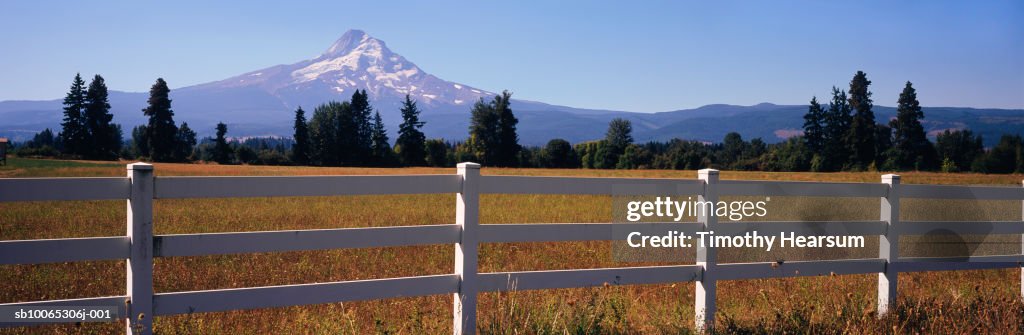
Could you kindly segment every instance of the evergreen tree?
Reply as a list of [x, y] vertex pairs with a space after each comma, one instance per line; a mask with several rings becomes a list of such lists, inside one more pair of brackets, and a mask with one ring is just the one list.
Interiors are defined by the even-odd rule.
[[[226, 140], [227, 126], [223, 123], [218, 123], [216, 126], [216, 136], [214, 148], [214, 161], [220, 164], [229, 164], [234, 154], [233, 150]], [[243, 158], [249, 158], [247, 156]]]
[[196, 133], [188, 126], [187, 122], [183, 122], [177, 133], [176, 140], [177, 146], [174, 157], [174, 161], [189, 161], [193, 159], [193, 150], [197, 142]]
[[895, 168], [903, 170], [912, 169], [928, 170], [937, 168], [938, 160], [934, 148], [927, 138], [923, 127], [920, 121], [924, 116], [914, 88], [912, 87], [912, 83], [908, 81], [899, 97], [896, 118], [890, 122], [890, 126], [894, 131], [894, 140], [891, 159]]
[[351, 153], [347, 159], [343, 159], [343, 164], [358, 165], [364, 165], [369, 161], [372, 154], [372, 134], [373, 130], [372, 119], [373, 109], [369, 102], [367, 94], [365, 90], [357, 90], [351, 97], [350, 109], [346, 110], [339, 114], [339, 119], [340, 125], [338, 130], [338, 134], [340, 138], [344, 139], [340, 145], [341, 149]]
[[950, 165], [946, 170], [955, 171], [969, 171], [973, 162], [984, 154], [983, 141], [980, 135], [976, 136], [968, 129], [951, 131], [947, 130], [937, 136], [936, 141], [936, 148], [938, 152], [938, 156], [942, 158], [944, 162], [948, 161]]
[[174, 160], [175, 150], [178, 145], [177, 141], [177, 136], [178, 130], [173, 119], [173, 112], [171, 108], [171, 100], [169, 96], [170, 89], [162, 78], [158, 78], [155, 84], [151, 87], [148, 102], [148, 107], [143, 110], [144, 114], [149, 117], [148, 124], [146, 128], [147, 132], [146, 138], [148, 139], [149, 157], [154, 161], [161, 162], [170, 161]]
[[[344, 140], [339, 140], [339, 114], [349, 110], [349, 102], [343, 102], [341, 103], [332, 101], [318, 106], [314, 109], [313, 115], [309, 123], [310, 139], [310, 158], [313, 163], [318, 165], [333, 166], [339, 165], [341, 161], [340, 154], [341, 149], [340, 145], [348, 143]], [[350, 140], [351, 136], [343, 138]], [[345, 128], [347, 131], [351, 128]]]
[[396, 144], [396, 151], [398, 151], [402, 164], [408, 166], [421, 166], [425, 164], [426, 155], [425, 142], [425, 135], [419, 130], [425, 123], [418, 120], [420, 112], [415, 101], [413, 101], [407, 93], [401, 109], [401, 113], [403, 121], [399, 128], [399, 135]]
[[371, 134], [372, 143], [371, 148], [374, 162], [378, 165], [390, 165], [392, 162], [392, 156], [393, 152], [390, 146], [386, 130], [379, 112], [375, 112], [374, 117], [374, 121]]
[[309, 130], [305, 116], [305, 113], [300, 106], [295, 112], [294, 129], [294, 140], [295, 142], [292, 148], [291, 157], [292, 162], [298, 165], [308, 165], [310, 162], [309, 156], [310, 148], [310, 139]]
[[86, 94], [85, 83], [80, 74], [76, 74], [69, 91], [63, 101], [63, 111], [64, 115], [62, 123], [62, 130], [59, 134], [60, 141], [64, 146], [63, 152], [72, 155], [84, 155], [89, 145], [88, 140], [88, 130], [85, 123]]
[[803, 138], [806, 142], [806, 149], [815, 154], [820, 154], [824, 145], [825, 131], [823, 124], [825, 123], [825, 112], [816, 99], [816, 97], [812, 97], [808, 111], [804, 117], [805, 121], [804, 126], [804, 134]]
[[499, 95], [495, 97], [492, 103], [493, 109], [498, 115], [497, 137], [499, 142], [499, 157], [498, 166], [515, 166], [520, 161], [518, 159], [521, 148], [518, 142], [517, 127], [518, 120], [514, 115], [510, 107], [511, 101], [511, 93], [506, 90]]
[[851, 121], [850, 109], [845, 92], [833, 86], [832, 91], [832, 98], [829, 104], [829, 108], [824, 118], [823, 147], [819, 162], [812, 170], [819, 171], [836, 171], [842, 168], [848, 158], [848, 151], [844, 139], [845, 135], [849, 129]]
[[50, 128], [45, 128], [44, 130], [34, 135], [28, 146], [32, 147], [39, 148], [46, 146], [53, 148], [56, 148], [57, 139]]
[[95, 75], [86, 92], [86, 101], [84, 117], [86, 132], [88, 139], [86, 143], [90, 146], [86, 150], [87, 157], [95, 159], [115, 159], [120, 151], [122, 140], [119, 126], [111, 123], [113, 116], [110, 112], [111, 107], [108, 100], [108, 90], [103, 77], [99, 75]]
[[487, 104], [482, 98], [475, 103], [471, 111], [471, 117], [469, 129], [470, 135], [466, 145], [472, 154], [480, 164], [487, 165], [496, 165], [500, 162], [498, 157], [500, 141], [498, 135], [499, 118], [493, 107], [493, 104]]
[[858, 71], [850, 82], [849, 105], [854, 112], [849, 131], [846, 135], [846, 144], [850, 152], [849, 167], [856, 170], [862, 170], [875, 163], [878, 157], [876, 151], [876, 126], [872, 106], [871, 93], [868, 88], [871, 83], [863, 71]]

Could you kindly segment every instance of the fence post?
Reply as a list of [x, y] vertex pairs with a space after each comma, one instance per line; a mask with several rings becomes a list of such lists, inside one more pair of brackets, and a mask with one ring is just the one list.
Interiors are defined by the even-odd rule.
[[[701, 277], [695, 283], [695, 326], [698, 333], [710, 330], [714, 327], [714, 318], [716, 311], [716, 278], [714, 277], [716, 264], [716, 249], [709, 246], [701, 246], [698, 241], [696, 253], [696, 264], [702, 267]], [[712, 207], [702, 206], [703, 210], [698, 211], [698, 222], [702, 225], [701, 230], [708, 232], [713, 231], [718, 223], [718, 219], [714, 212], [715, 205], [719, 200], [717, 186], [719, 179], [719, 171], [714, 169], [703, 169], [698, 171], [698, 177], [705, 182], [704, 193], [697, 197], [699, 201], [712, 203]]]
[[127, 164], [127, 174], [131, 184], [131, 190], [127, 205], [127, 236], [130, 241], [130, 254], [127, 264], [127, 297], [126, 334], [152, 334], [153, 318], [153, 282], [152, 278], [153, 268], [153, 218], [152, 211], [154, 195], [154, 179], [153, 166], [145, 163]]
[[889, 186], [887, 195], [881, 198], [880, 220], [887, 223], [886, 235], [881, 235], [879, 241], [879, 256], [886, 261], [884, 272], [878, 274], [878, 287], [877, 316], [881, 317], [888, 312], [890, 305], [894, 304], [897, 296], [898, 278], [898, 273], [893, 263], [898, 260], [898, 243], [899, 237], [896, 227], [899, 223], [900, 209], [899, 192], [900, 176], [895, 174], [884, 174], [881, 182]]
[[462, 231], [460, 240], [455, 247], [455, 274], [460, 277], [460, 283], [458, 291], [454, 295], [454, 302], [453, 335], [476, 334], [477, 308], [478, 235], [477, 230], [479, 222], [479, 188], [480, 164], [466, 162], [457, 164], [458, 175], [462, 176], [462, 185], [461, 192], [457, 194], [456, 224], [460, 226]]

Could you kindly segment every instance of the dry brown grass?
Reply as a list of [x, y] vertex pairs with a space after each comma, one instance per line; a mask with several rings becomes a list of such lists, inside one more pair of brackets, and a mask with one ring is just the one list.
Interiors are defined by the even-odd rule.
[[[719, 283], [720, 329], [735, 333], [784, 332], [888, 332], [913, 333], [974, 332], [973, 324], [983, 324], [989, 332], [1005, 332], [1024, 322], [1020, 299], [1019, 269], [906, 274], [901, 276], [901, 314], [880, 321], [863, 317], [873, 311], [876, 279], [874, 275], [735, 281]], [[693, 324], [693, 283], [572, 289], [482, 294], [480, 306], [480, 328], [486, 333], [687, 333]], [[156, 200], [155, 234], [410, 225], [454, 223], [454, 196], [447, 195]], [[453, 266], [452, 246], [434, 246], [338, 250], [156, 259], [154, 281], [157, 292], [243, 287], [449, 273]], [[428, 297], [189, 315], [156, 318], [159, 333], [351, 333], [451, 333], [451, 297]], [[56, 202], [0, 203], [0, 240], [124, 235], [123, 201]], [[10, 266], [0, 266], [0, 302], [76, 298], [123, 294], [125, 277], [123, 261]], [[481, 248], [480, 272], [633, 266], [614, 262], [610, 256], [610, 242], [485, 244]], [[487, 195], [482, 197], [481, 223], [556, 222], [608, 222], [612, 216], [609, 196]], [[387, 169], [156, 164], [157, 175], [451, 174], [454, 168], [413, 168]], [[124, 163], [57, 163], [12, 159], [12, 164], [0, 168], [1, 177], [56, 176], [125, 176]], [[483, 174], [649, 177], [694, 179], [696, 171], [507, 169], [484, 168]], [[774, 173], [725, 171], [722, 179], [848, 181], [879, 182], [880, 173]], [[903, 183], [1020, 185], [1022, 175], [947, 174], [903, 172]], [[4, 333], [119, 333], [120, 324], [86, 324], [0, 330]], [[958, 211], [964, 216], [992, 220], [1020, 220], [1020, 202], [1002, 202], [983, 210]], [[864, 198], [864, 203], [847, 203], [843, 217], [877, 217], [878, 201]], [[906, 219], [922, 219], [949, 205], [923, 203], [903, 212]], [[801, 209], [777, 214], [783, 217], [802, 217], [817, 207], [788, 206]]]

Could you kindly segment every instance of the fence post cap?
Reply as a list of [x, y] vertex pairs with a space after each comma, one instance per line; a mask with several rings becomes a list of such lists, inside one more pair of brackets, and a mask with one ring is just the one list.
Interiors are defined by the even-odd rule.
[[712, 174], [716, 175], [719, 174], [720, 171], [716, 169], [712, 169], [708, 168], [706, 169], [702, 169], [698, 170], [698, 173], [701, 174]]
[[462, 163], [458, 163], [457, 166], [458, 168], [471, 169], [478, 169], [482, 166], [480, 164], [472, 162], [464, 162]]
[[127, 169], [130, 170], [140, 170], [149, 171], [153, 170], [153, 165], [151, 164], [139, 162], [135, 162], [127, 165]]
[[883, 180], [896, 180], [896, 181], [900, 180], [900, 175], [896, 174], [885, 174], [881, 176]]

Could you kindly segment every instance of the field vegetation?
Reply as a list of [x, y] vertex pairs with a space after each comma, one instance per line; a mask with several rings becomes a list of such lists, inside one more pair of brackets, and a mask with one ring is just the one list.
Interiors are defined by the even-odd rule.
[[[1021, 300], [1020, 269], [916, 273], [900, 275], [900, 300], [893, 313], [879, 320], [875, 316], [876, 275], [830, 276], [719, 282], [718, 332], [729, 333], [1024, 333], [1024, 305]], [[480, 302], [480, 332], [491, 334], [606, 334], [691, 333], [693, 322], [693, 283], [621, 286], [482, 294]], [[155, 201], [155, 234], [167, 234], [440, 224], [454, 223], [454, 195], [404, 195], [222, 199], [168, 199]], [[247, 287], [450, 273], [453, 268], [453, 247], [449, 245], [164, 258], [155, 259], [154, 283], [157, 292]], [[451, 333], [451, 295], [161, 317], [156, 318], [156, 332], [164, 334], [338, 333], [436, 334]], [[123, 235], [125, 231], [125, 201], [0, 203], [0, 240], [58, 238]], [[0, 303], [39, 300], [81, 298], [124, 294], [125, 272], [122, 260], [32, 265], [0, 266]], [[484, 244], [481, 248], [480, 272], [611, 267], [643, 265], [613, 262], [610, 242]], [[612, 217], [611, 196], [482, 195], [481, 223], [517, 223], [610, 222]], [[156, 175], [286, 175], [451, 174], [454, 168], [391, 168], [299, 167], [156, 163]], [[908, 220], [1021, 220], [1020, 201], [944, 203], [906, 201], [902, 216]], [[125, 176], [125, 162], [58, 161], [11, 158], [8, 166], [0, 166], [0, 177]], [[833, 200], [779, 199], [769, 209], [773, 219], [800, 218], [827, 210], [836, 219], [867, 220], [878, 219], [878, 199], [865, 199], [836, 205]], [[483, 168], [484, 175], [527, 175], [621, 177], [696, 178], [696, 171]], [[808, 173], [722, 171], [722, 179], [878, 182], [881, 174], [870, 172]], [[947, 174], [932, 172], [905, 172], [902, 183], [953, 184], [989, 184], [1021, 187], [1022, 175]], [[88, 323], [84, 324], [0, 329], [0, 333], [106, 334], [122, 332], [121, 323]]]

